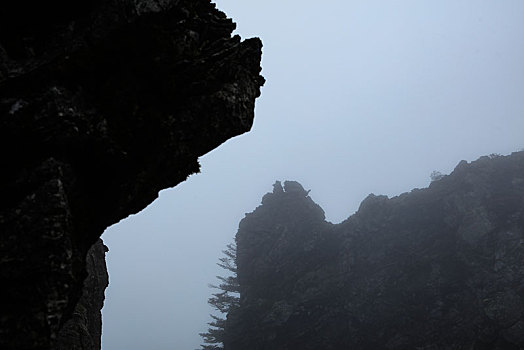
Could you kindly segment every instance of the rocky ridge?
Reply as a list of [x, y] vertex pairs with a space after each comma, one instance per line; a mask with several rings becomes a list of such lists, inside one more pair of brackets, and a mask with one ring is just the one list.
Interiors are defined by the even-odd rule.
[[[106, 227], [140, 210], [153, 201], [161, 189], [174, 186], [199, 170], [198, 158], [230, 138], [248, 131], [253, 123], [254, 104], [264, 80], [260, 75], [261, 42], [258, 38], [243, 40], [231, 34], [236, 25], [208, 0], [164, 0], [160, 1], [106, 0], [68, 2], [61, 0], [41, 1], [9, 0], [2, 3], [0, 14], [0, 153], [3, 166], [0, 181], [0, 349], [48, 349], [62, 346], [56, 340], [71, 337], [59, 334], [61, 329], [72, 330], [71, 320], [80, 320], [78, 327], [91, 332], [99, 328], [95, 320], [85, 320], [85, 315], [98, 314], [105, 272], [95, 264], [91, 273], [101, 273], [99, 284], [86, 281], [86, 287], [96, 287], [94, 291], [81, 290], [86, 276], [86, 254]], [[77, 344], [75, 348], [90, 349], [99, 348], [99, 341], [93, 341], [91, 345]], [[80, 311], [79, 301], [95, 310]], [[101, 243], [97, 243], [97, 255], [101, 260]], [[94, 296], [92, 300], [80, 300], [82, 295]]]
[[358, 211], [343, 223], [333, 224], [325, 221], [323, 211], [296, 182], [276, 183], [273, 192], [265, 195], [260, 206], [241, 221], [236, 237], [238, 279], [240, 286], [240, 308], [231, 311], [227, 317], [225, 349], [283, 350], [306, 349], [520, 349], [524, 348], [524, 151], [507, 156], [483, 157], [471, 163], [462, 161], [451, 174], [431, 183], [428, 188], [415, 190], [393, 198], [371, 195], [363, 201]]

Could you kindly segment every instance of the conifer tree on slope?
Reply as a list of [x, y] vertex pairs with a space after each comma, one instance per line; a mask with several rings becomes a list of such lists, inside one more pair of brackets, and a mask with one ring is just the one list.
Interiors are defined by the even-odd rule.
[[209, 284], [211, 288], [219, 290], [208, 299], [208, 303], [217, 311], [221, 314], [220, 316], [210, 315], [213, 320], [208, 323], [209, 327], [207, 332], [199, 334], [203, 339], [202, 350], [216, 350], [223, 349], [223, 343], [225, 332], [225, 327], [226, 321], [225, 316], [230, 310], [239, 306], [239, 288], [237, 278], [236, 255], [236, 244], [231, 242], [223, 252], [224, 256], [220, 258], [217, 265], [226, 270], [229, 275], [225, 277], [221, 276], [216, 276], [220, 283], [216, 285]]

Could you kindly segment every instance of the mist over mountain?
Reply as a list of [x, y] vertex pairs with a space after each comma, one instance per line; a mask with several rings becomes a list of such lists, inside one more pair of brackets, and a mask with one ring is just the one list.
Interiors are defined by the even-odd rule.
[[[490, 151], [505, 154], [521, 147], [524, 127], [524, 44], [524, 4], [521, 0], [489, 1], [333, 1], [326, 4], [315, 1], [191, 0], [141, 0], [49, 1], [7, 0], [0, 5], [0, 309], [0, 349], [49, 350], [191, 349], [198, 346], [209, 312], [207, 283], [215, 283], [222, 248], [229, 252], [220, 263], [236, 275], [219, 279], [218, 292], [226, 288], [235, 294], [215, 296], [210, 306], [229, 312], [227, 319], [215, 319], [222, 341], [228, 349], [421, 348], [522, 349], [521, 235], [522, 231], [521, 155], [490, 156], [469, 164], [462, 162], [450, 176], [433, 173], [431, 187], [396, 196], [412, 187], [425, 187], [432, 169], [448, 173], [459, 159], [473, 160]], [[253, 209], [276, 178], [298, 180], [276, 183], [259, 208], [242, 220], [236, 245], [228, 246], [243, 214]], [[380, 195], [367, 197], [355, 215], [347, 218], [370, 191]]]
[[517, 152], [507, 156], [486, 156], [470, 163], [461, 161], [452, 173], [434, 180], [428, 188], [416, 189], [392, 198], [371, 194], [362, 202], [358, 211], [340, 224], [327, 223], [324, 213], [299, 183], [294, 181], [276, 182], [273, 191], [263, 196], [261, 205], [241, 221], [236, 236], [237, 250], [236, 257], [238, 286], [240, 293], [240, 305], [229, 311], [225, 328], [224, 349], [235, 350], [246, 349], [265, 350], [326, 349], [521, 349], [524, 341], [524, 152]]

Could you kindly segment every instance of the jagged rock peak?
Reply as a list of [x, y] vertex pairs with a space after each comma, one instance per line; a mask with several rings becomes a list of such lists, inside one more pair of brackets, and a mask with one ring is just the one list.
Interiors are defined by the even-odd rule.
[[[310, 190], [305, 190], [299, 182], [290, 180], [284, 181], [284, 186], [278, 179], [273, 185], [273, 191], [264, 195], [262, 199], [262, 205], [286, 212], [288, 210], [296, 211], [302, 208], [303, 210], [316, 212], [323, 221], [325, 217], [324, 211], [309, 197]], [[263, 211], [263, 209], [257, 208], [257, 210]]]
[[289, 181], [284, 181], [284, 187], [282, 187], [282, 182], [278, 181], [276, 181], [273, 185], [273, 193], [282, 193], [287, 192], [285, 193], [307, 196], [311, 190], [306, 191], [302, 185], [297, 181], [293, 181], [287, 180]]
[[516, 152], [508, 156], [491, 155], [469, 163], [462, 160], [452, 173], [432, 182], [428, 188], [415, 190], [392, 198], [370, 195], [365, 199], [357, 212], [344, 222], [334, 225], [325, 222], [307, 205], [308, 197], [281, 190], [277, 184], [275, 193], [266, 195], [262, 205], [243, 219], [237, 233], [237, 268], [241, 294], [240, 307], [230, 312], [227, 318], [225, 350], [295, 350], [338, 349], [385, 350], [424, 349], [518, 350], [524, 347], [524, 152]]
[[283, 193], [284, 191], [281, 183], [282, 182], [277, 180], [273, 185], [273, 193]]
[[284, 181], [284, 185], [283, 187], [281, 181], [277, 180], [273, 185], [273, 193], [282, 193], [286, 192], [290, 194], [294, 194], [307, 196], [308, 195], [310, 191], [306, 191], [300, 183], [296, 181], [289, 181], [291, 180]]
[[290, 193], [294, 193], [298, 195], [302, 195], [307, 196], [309, 193], [309, 191], [304, 190], [303, 186], [298, 182], [296, 181], [285, 181], [284, 184], [284, 188], [285, 192]]

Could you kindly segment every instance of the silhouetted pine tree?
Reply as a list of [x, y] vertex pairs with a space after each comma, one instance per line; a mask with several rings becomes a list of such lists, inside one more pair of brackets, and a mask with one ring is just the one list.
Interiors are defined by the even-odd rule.
[[220, 276], [216, 276], [220, 283], [216, 285], [209, 284], [211, 288], [220, 290], [208, 299], [208, 303], [216, 310], [222, 314], [221, 316], [210, 315], [213, 320], [208, 323], [209, 327], [207, 332], [200, 334], [204, 342], [201, 346], [203, 350], [214, 350], [223, 349], [223, 343], [225, 332], [225, 327], [226, 321], [225, 316], [231, 309], [239, 306], [239, 288], [237, 279], [236, 256], [236, 245], [230, 242], [225, 250], [222, 251], [225, 256], [220, 258], [217, 265], [233, 274], [226, 277]]

